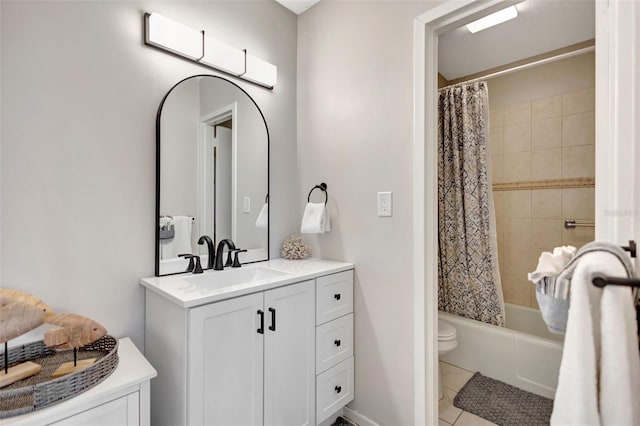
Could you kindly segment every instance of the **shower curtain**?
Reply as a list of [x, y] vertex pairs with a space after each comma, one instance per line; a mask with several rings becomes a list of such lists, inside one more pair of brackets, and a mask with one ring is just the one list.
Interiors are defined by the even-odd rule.
[[439, 310], [495, 325], [504, 326], [504, 305], [499, 272], [495, 218], [490, 176], [488, 136], [488, 91], [485, 81], [442, 88], [439, 92], [438, 151], [438, 199], [439, 203], [438, 226], [439, 251], [438, 274], [439, 287], [438, 298]]

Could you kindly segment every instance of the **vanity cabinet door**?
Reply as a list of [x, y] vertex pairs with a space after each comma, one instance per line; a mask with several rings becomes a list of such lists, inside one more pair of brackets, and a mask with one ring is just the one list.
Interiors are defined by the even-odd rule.
[[191, 309], [189, 314], [188, 357], [188, 392], [187, 396], [188, 413], [187, 424], [192, 426], [235, 425], [251, 426], [263, 424], [263, 345], [264, 335], [259, 332], [263, 307], [263, 293], [257, 293]]
[[264, 419], [265, 425], [281, 426], [286, 425], [290, 426], [315, 425], [315, 286], [312, 280], [264, 292], [265, 320], [265, 371], [264, 394]]

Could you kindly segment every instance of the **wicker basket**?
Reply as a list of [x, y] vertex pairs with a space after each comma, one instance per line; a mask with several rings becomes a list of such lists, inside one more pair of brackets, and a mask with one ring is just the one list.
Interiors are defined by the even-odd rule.
[[89, 367], [56, 379], [51, 379], [51, 375], [62, 363], [73, 360], [73, 351], [57, 352], [46, 347], [43, 341], [39, 341], [9, 349], [9, 366], [28, 361], [36, 362], [42, 366], [42, 371], [37, 375], [21, 380], [6, 387], [0, 391], [0, 418], [10, 417], [23, 414], [44, 408], [59, 403], [75, 396], [91, 388], [99, 383], [112, 373], [118, 365], [118, 340], [108, 335], [80, 349], [77, 354], [78, 360], [92, 358], [96, 358], [96, 362]]

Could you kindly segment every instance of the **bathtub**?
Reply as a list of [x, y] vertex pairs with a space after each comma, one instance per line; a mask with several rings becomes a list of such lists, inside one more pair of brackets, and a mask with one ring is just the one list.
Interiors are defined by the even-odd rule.
[[563, 345], [562, 337], [549, 332], [538, 310], [513, 304], [505, 304], [507, 322], [506, 327], [499, 327], [442, 312], [439, 312], [439, 318], [450, 323], [457, 329], [458, 347], [440, 359], [445, 362], [472, 371], [479, 371], [484, 375], [510, 384], [517, 387], [553, 399], [557, 383]]

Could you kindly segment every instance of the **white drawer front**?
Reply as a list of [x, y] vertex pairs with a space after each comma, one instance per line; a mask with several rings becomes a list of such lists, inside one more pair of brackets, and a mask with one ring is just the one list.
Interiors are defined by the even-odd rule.
[[350, 358], [318, 376], [316, 380], [317, 392], [317, 402], [316, 423], [319, 424], [348, 403], [354, 399], [354, 357]]
[[353, 270], [350, 270], [331, 275], [320, 277], [316, 279], [316, 324], [321, 324], [353, 312]]
[[316, 328], [316, 373], [318, 374], [353, 356], [353, 313], [326, 323]]

